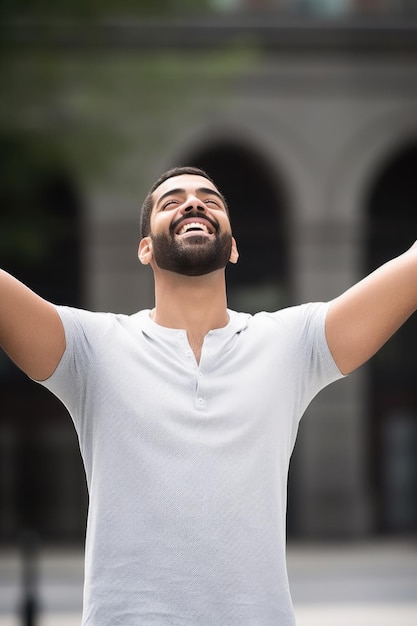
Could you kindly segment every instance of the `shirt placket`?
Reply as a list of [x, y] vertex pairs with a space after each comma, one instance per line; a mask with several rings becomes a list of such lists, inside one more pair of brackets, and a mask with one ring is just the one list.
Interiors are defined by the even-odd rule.
[[194, 395], [194, 408], [200, 411], [207, 409], [207, 398], [203, 371], [201, 365], [203, 358], [203, 351], [207, 353], [206, 347], [207, 337], [205, 339], [200, 360], [200, 364], [197, 364], [194, 354], [189, 344], [186, 332], [184, 331], [178, 331], [176, 339], [176, 343], [183, 359], [184, 359], [188, 368], [194, 372], [195, 379], [196, 381]]

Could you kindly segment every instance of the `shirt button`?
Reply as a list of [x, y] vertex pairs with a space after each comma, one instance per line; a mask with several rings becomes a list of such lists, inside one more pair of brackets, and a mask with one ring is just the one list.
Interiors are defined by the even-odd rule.
[[178, 333], [178, 336], [181, 340], [182, 339], [186, 336], [185, 335], [183, 332], [179, 332], [181, 333]]
[[191, 357], [192, 356], [192, 352], [189, 350], [188, 349], [185, 353], [185, 354], [187, 357]]
[[204, 404], [204, 399], [200, 397], [199, 399], [198, 397], [198, 402], [200, 405]]

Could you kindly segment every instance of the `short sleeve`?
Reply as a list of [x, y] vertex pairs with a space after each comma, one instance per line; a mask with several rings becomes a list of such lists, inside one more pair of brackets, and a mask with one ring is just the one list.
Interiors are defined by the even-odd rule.
[[48, 389], [62, 401], [74, 419], [79, 414], [84, 403], [84, 398], [89, 378], [94, 375], [94, 364], [97, 348], [109, 325], [109, 314], [92, 312], [65, 306], [56, 306], [57, 310], [63, 324], [66, 342], [66, 348], [56, 369], [50, 377], [40, 383]]
[[325, 326], [327, 313], [331, 302], [316, 302], [288, 308], [274, 314], [280, 322], [285, 324], [288, 330], [293, 336], [295, 355], [299, 380], [299, 405], [300, 413], [303, 413], [307, 406], [318, 392], [328, 385], [343, 377], [330, 351], [326, 337]]

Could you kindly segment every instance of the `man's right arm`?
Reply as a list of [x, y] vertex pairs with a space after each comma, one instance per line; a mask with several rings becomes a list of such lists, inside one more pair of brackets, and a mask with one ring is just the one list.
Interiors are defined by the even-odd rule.
[[29, 376], [34, 379], [40, 381], [47, 379], [55, 370], [65, 350], [65, 334], [61, 320], [54, 306], [37, 295], [20, 282], [4, 271], [0, 269], [0, 346], [16, 364], [21, 369]]

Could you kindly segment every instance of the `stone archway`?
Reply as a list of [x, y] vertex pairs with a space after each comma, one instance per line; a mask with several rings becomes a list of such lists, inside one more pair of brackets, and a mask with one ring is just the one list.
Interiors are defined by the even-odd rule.
[[[415, 318], [403, 327], [370, 362], [369, 408], [370, 422], [369, 436], [371, 455], [371, 474], [376, 497], [376, 526], [378, 531], [398, 534], [412, 532], [417, 528], [417, 326]], [[400, 147], [389, 156], [376, 174], [367, 194], [366, 273], [406, 250], [417, 237], [417, 140]]]

